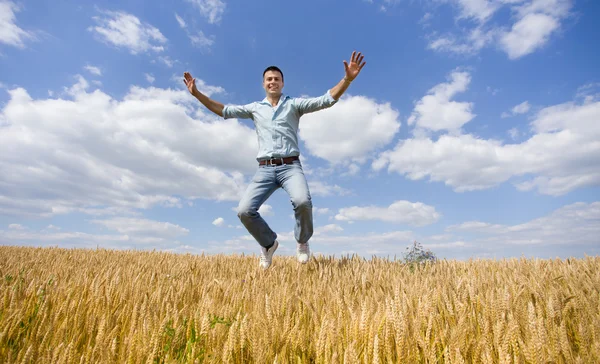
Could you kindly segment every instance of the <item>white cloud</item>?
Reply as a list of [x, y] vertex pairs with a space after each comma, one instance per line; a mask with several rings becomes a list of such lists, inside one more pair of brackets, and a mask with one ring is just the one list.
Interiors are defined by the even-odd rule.
[[314, 207], [313, 210], [316, 213], [314, 214], [323, 215], [328, 214], [330, 210], [329, 208], [320, 208]]
[[309, 188], [311, 195], [316, 196], [324, 196], [339, 195], [341, 196], [350, 194], [350, 191], [344, 188], [337, 185], [333, 185], [333, 186], [322, 181], [317, 181], [309, 180], [308, 182]]
[[[0, 134], [0, 170], [4, 171], [0, 191], [0, 213], [12, 216], [49, 216], [77, 211], [90, 214], [114, 214], [157, 205], [176, 207], [183, 205], [181, 199], [237, 200], [245, 188], [244, 173], [254, 172], [257, 143], [254, 131], [235, 120], [219, 120], [193, 117], [201, 106], [186, 90], [132, 87], [121, 101], [99, 90], [88, 92], [85, 80], [81, 76], [76, 86], [69, 88], [70, 98], [44, 99], [34, 100], [24, 88], [8, 90], [10, 98], [0, 110], [0, 119], [6, 123]], [[199, 82], [199, 87], [208, 94], [219, 89]], [[237, 153], [231, 155], [231, 145], [236, 145]]]
[[9, 224], [8, 228], [14, 230], [24, 230], [27, 229], [23, 226], [19, 224]]
[[343, 174], [344, 175], [354, 176], [357, 175], [360, 170], [360, 165], [356, 164], [357, 163], [353, 163], [348, 166], [348, 171]]
[[151, 74], [145, 73], [145, 77], [148, 82], [152, 84], [155, 80], [155, 77]]
[[262, 204], [258, 211], [261, 215], [266, 216], [272, 216], [273, 214], [273, 209], [271, 205], [264, 203], [266, 204]]
[[413, 226], [423, 226], [432, 224], [438, 221], [441, 215], [436, 211], [434, 207], [418, 202], [414, 203], [409, 201], [401, 200], [393, 203], [387, 207], [369, 206], [356, 206], [340, 209], [338, 213], [335, 217], [336, 220], [341, 221], [376, 220], [387, 222], [407, 224]]
[[[185, 32], [191, 41], [194, 46], [203, 50], [209, 50], [216, 40], [214, 35], [209, 36], [205, 35], [203, 31], [198, 31], [193, 34], [188, 29], [186, 22], [175, 12], [175, 17], [180, 27], [185, 30]], [[187, 0], [190, 2], [195, 3], [202, 9], [207, 9], [209, 18], [211, 16], [209, 8], [210, 9], [211, 5], [218, 6], [215, 1], [197, 0]], [[220, 14], [218, 14], [219, 19], [220, 21]]]
[[510, 31], [503, 34], [500, 40], [500, 44], [503, 49], [508, 55], [510, 59], [517, 59], [532, 52], [541, 47], [549, 40], [549, 36], [560, 26], [559, 20], [547, 14], [533, 13], [527, 15], [513, 25]]
[[506, 118], [512, 116], [529, 112], [531, 106], [528, 101], [526, 101], [513, 107], [510, 112], [506, 112], [502, 113], [501, 118]]
[[208, 49], [214, 44], [215, 38], [214, 36], [207, 36], [201, 31], [199, 31], [195, 34], [190, 34], [188, 35], [193, 45], [199, 48], [204, 49]]
[[25, 48], [25, 42], [31, 40], [35, 40], [36, 38], [32, 32], [24, 30], [16, 24], [16, 17], [15, 13], [19, 11], [20, 9], [13, 1], [0, 1], [0, 43], [2, 43], [20, 48]]
[[94, 32], [98, 38], [102, 41], [115, 46], [125, 48], [129, 50], [131, 54], [145, 53], [149, 51], [160, 52], [164, 50], [163, 44], [167, 43], [167, 38], [161, 33], [159, 29], [149, 24], [141, 22], [136, 16], [123, 12], [103, 11], [104, 17], [95, 16], [93, 19], [99, 25], [90, 27], [87, 30]]
[[336, 224], [329, 224], [327, 225], [318, 227], [314, 229], [314, 236], [318, 236], [323, 234], [340, 232], [345, 230], [342, 227]]
[[213, 225], [221, 227], [222, 225], [223, 227], [225, 222], [224, 219], [221, 217], [220, 217], [216, 219], [212, 222]]
[[494, 88], [493, 88], [489, 86], [487, 86], [486, 89], [486, 91], [492, 94], [492, 96], [494, 96], [501, 90]]
[[35, 246], [59, 246], [63, 248], [75, 247], [78, 248], [93, 248], [100, 247], [110, 249], [171, 249], [174, 245], [177, 246], [178, 242], [171, 239], [157, 236], [142, 235], [138, 236], [132, 236], [124, 234], [92, 234], [81, 232], [69, 232], [31, 231], [6, 231], [0, 230], [0, 242], [3, 244], [13, 244]]
[[533, 244], [546, 245], [597, 244], [600, 233], [600, 202], [585, 203], [580, 202], [561, 207], [547, 216], [541, 217], [522, 224], [512, 225], [495, 224], [477, 221], [471, 221], [456, 225], [450, 226], [445, 230], [457, 233], [473, 233], [480, 237], [472, 238], [473, 242], [477, 241], [481, 244], [524, 245]]
[[195, 5], [199, 9], [201, 14], [208, 19], [209, 23], [216, 24], [220, 22], [226, 7], [226, 5], [223, 1], [219, 0], [186, 0]]
[[[500, 0], [496, 1], [484, 0], [446, 0], [450, 3], [455, 5], [459, 10], [456, 20], [460, 26], [459, 31], [443, 33], [433, 32], [429, 35], [429, 49], [467, 55], [475, 54], [484, 47], [491, 45], [496, 45], [508, 55], [509, 59], [518, 59], [543, 47], [561, 27], [561, 23], [568, 15], [573, 4], [573, 0]], [[509, 24], [504, 25], [495, 20], [498, 13], [504, 8], [508, 8], [512, 15]]]
[[454, 71], [450, 75], [447, 83], [442, 83], [435, 86], [428, 91], [427, 95], [417, 102], [413, 111], [408, 120], [408, 125], [414, 125], [418, 128], [435, 131], [460, 129], [463, 125], [473, 119], [476, 115], [472, 113], [473, 104], [469, 102], [459, 102], [450, 100], [458, 93], [466, 91], [471, 79], [469, 72]]
[[341, 98], [333, 107], [302, 116], [299, 128], [300, 137], [304, 140], [307, 150], [313, 155], [324, 159], [332, 163], [341, 163], [351, 160], [364, 160], [365, 156], [372, 152], [377, 148], [384, 146], [390, 142], [400, 127], [397, 111], [393, 109], [389, 103], [379, 104], [374, 100], [361, 96], [350, 96]]
[[101, 76], [102, 74], [102, 73], [99, 67], [94, 66], [90, 65], [86, 65], [85, 67], [84, 65], [84, 69], [88, 71], [89, 72], [94, 75]]
[[176, 13], [175, 12], [175, 17], [178, 23], [181, 28], [186, 28], [186, 26], [187, 26], [185, 21]]
[[[396, 254], [400, 255], [403, 250], [414, 240], [415, 236], [413, 232], [409, 231], [391, 231], [393, 232], [376, 233], [341, 235], [318, 235], [311, 238], [311, 244], [314, 250], [317, 246], [326, 251], [334, 253], [340, 246], [344, 249], [350, 249], [364, 256], [375, 255]], [[343, 254], [339, 250], [338, 254]]]
[[460, 9], [459, 19], [463, 18], [468, 19], [474, 19], [481, 23], [485, 23], [499, 7], [500, 5], [498, 2], [486, 0], [455, 0]]
[[482, 27], [477, 27], [470, 30], [468, 34], [462, 37], [459, 37], [453, 34], [449, 34], [429, 36], [431, 40], [428, 45], [428, 48], [437, 51], [441, 51], [465, 55], [472, 55], [478, 52], [486, 46], [493, 43], [498, 34], [498, 30], [494, 29], [490, 30], [483, 30]]
[[381, 154], [379, 159], [373, 163], [373, 168], [377, 170], [388, 166], [388, 171], [402, 174], [413, 180], [419, 180], [427, 177], [432, 181], [440, 181], [460, 192], [490, 188], [506, 181], [513, 177], [520, 177], [515, 183], [518, 190], [535, 190], [543, 194], [554, 195], [562, 195], [577, 188], [600, 185], [600, 146], [597, 142], [600, 138], [600, 102], [587, 99], [582, 103], [569, 102], [544, 108], [537, 113], [530, 124], [533, 134], [529, 139], [518, 144], [504, 144], [500, 141], [491, 139], [480, 139], [473, 135], [442, 135], [437, 140], [421, 137], [400, 141], [394, 149]]
[[426, 12], [421, 18], [419, 21], [419, 24], [421, 24], [425, 27], [427, 27], [431, 25], [430, 21], [433, 16], [433, 14], [429, 12]]
[[530, 109], [531, 106], [528, 101], [526, 101], [522, 103], [513, 107], [512, 112], [515, 114], [520, 114], [527, 113]]
[[513, 141], [517, 139], [519, 135], [520, 134], [518, 129], [515, 127], [514, 127], [509, 130], [508, 129], [508, 133]]
[[110, 230], [129, 235], [142, 236], [148, 236], [166, 238], [173, 238], [188, 234], [189, 230], [178, 225], [167, 222], [163, 222], [146, 219], [122, 217], [116, 217], [111, 219], [99, 220], [91, 220], [91, 222], [105, 227]]
[[168, 56], [159, 56], [158, 58], [159, 62], [163, 63], [165, 65], [169, 68], [172, 68], [175, 62], [177, 62], [178, 61], [174, 61]]
[[579, 98], [584, 99], [584, 101], [592, 101], [595, 99], [600, 99], [600, 82], [596, 82], [594, 83], [589, 83], [582, 86], [577, 89], [577, 93], [576, 97]]

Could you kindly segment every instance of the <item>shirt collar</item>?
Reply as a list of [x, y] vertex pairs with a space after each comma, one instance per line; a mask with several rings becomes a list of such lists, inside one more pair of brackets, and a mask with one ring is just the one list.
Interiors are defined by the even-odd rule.
[[[281, 95], [278, 103], [277, 106], [284, 102], [287, 98], [289, 98], [291, 97], [287, 95], [282, 93]], [[261, 102], [262, 103], [266, 104], [271, 105], [266, 96]]]

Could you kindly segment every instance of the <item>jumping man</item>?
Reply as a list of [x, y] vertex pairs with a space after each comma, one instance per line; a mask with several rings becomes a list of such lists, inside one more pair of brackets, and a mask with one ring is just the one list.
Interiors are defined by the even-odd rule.
[[299, 119], [303, 115], [333, 106], [343, 94], [365, 65], [362, 54], [353, 51], [349, 65], [344, 59], [345, 77], [322, 96], [311, 98], [293, 98], [282, 93], [284, 78], [282, 71], [277, 66], [269, 66], [263, 73], [263, 86], [267, 96], [261, 101], [243, 105], [224, 105], [199, 92], [195, 84], [195, 80], [188, 71], [184, 73], [184, 81], [190, 93], [200, 101], [209, 110], [225, 119], [230, 118], [253, 119], [258, 138], [259, 150], [257, 157], [258, 169], [240, 202], [238, 208], [238, 216], [248, 231], [261, 246], [260, 267], [266, 269], [271, 265], [272, 257], [278, 246], [277, 235], [268, 225], [258, 212], [259, 208], [271, 195], [275, 190], [281, 187], [289, 194], [295, 214], [295, 238], [297, 242], [297, 258], [300, 263], [306, 263], [310, 258], [309, 240], [313, 234], [312, 203], [308, 186], [299, 157], [298, 136]]

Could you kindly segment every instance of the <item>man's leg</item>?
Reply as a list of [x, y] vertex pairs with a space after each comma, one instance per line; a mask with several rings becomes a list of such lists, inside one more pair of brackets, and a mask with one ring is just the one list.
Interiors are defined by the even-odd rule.
[[259, 167], [252, 181], [248, 187], [238, 206], [238, 217], [248, 231], [262, 247], [269, 247], [273, 244], [277, 237], [276, 233], [272, 231], [266, 222], [257, 211], [260, 207], [272, 194], [278, 187], [279, 189], [275, 176], [275, 172], [273, 167]]
[[306, 244], [313, 234], [312, 201], [308, 186], [300, 161], [294, 161], [293, 164], [283, 166], [277, 176], [279, 182], [284, 190], [289, 194], [294, 210], [296, 223], [294, 231], [297, 242], [301, 244]]

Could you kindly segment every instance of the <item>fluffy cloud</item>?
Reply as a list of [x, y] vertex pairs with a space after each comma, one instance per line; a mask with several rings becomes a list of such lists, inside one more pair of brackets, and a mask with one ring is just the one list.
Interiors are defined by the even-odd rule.
[[342, 227], [336, 224], [327, 224], [329, 225], [322, 226], [315, 228], [314, 232], [314, 236], [318, 236], [323, 234], [340, 232], [344, 230]]
[[559, 20], [549, 15], [541, 13], [533, 13], [527, 15], [514, 24], [511, 30], [503, 34], [500, 39], [500, 44], [502, 48], [508, 55], [510, 59], [517, 59], [532, 52], [541, 47], [548, 41], [549, 37], [560, 25]]
[[541, 217], [522, 224], [512, 225], [495, 224], [477, 221], [470, 221], [457, 225], [449, 226], [446, 230], [455, 234], [470, 233], [476, 236], [471, 239], [485, 245], [500, 243], [504, 245], [527, 245], [531, 244], [544, 245], [597, 244], [600, 233], [600, 202], [586, 203], [579, 202], [559, 208], [547, 216]]
[[528, 101], [526, 101], [513, 107], [510, 112], [506, 112], [502, 113], [501, 118], [506, 118], [515, 115], [528, 113], [531, 107], [531, 106]]
[[414, 110], [408, 120], [408, 125], [414, 125], [418, 128], [435, 131], [460, 129], [463, 125], [473, 119], [476, 115], [472, 113], [473, 103], [465, 102], [450, 101], [458, 93], [466, 91], [471, 79], [470, 74], [466, 72], [455, 71], [450, 74], [448, 82], [439, 84], [430, 89], [424, 97], [416, 103]]
[[152, 220], [136, 218], [116, 217], [116, 218], [101, 220], [92, 220], [91, 222], [105, 227], [110, 230], [129, 235], [142, 236], [150, 236], [168, 238], [173, 238], [188, 234], [189, 230], [178, 225], [167, 222], [161, 222]]
[[136, 16], [123, 12], [103, 11], [104, 17], [97, 16], [92, 18], [99, 25], [90, 27], [87, 29], [92, 32], [102, 41], [115, 46], [126, 48], [133, 54], [144, 53], [149, 51], [160, 52], [164, 50], [163, 44], [167, 43], [167, 38], [161, 33], [159, 29], [149, 24], [141, 22]]
[[213, 225], [221, 227], [222, 225], [223, 227], [225, 222], [224, 219], [221, 217], [220, 217], [216, 219], [212, 222]]
[[258, 211], [262, 216], [272, 216], [273, 214], [273, 209], [271, 205], [264, 203], [266, 204], [262, 204]]
[[413, 226], [423, 226], [432, 224], [439, 220], [440, 214], [436, 211], [434, 207], [418, 202], [414, 203], [407, 201], [399, 200], [386, 207], [370, 206], [357, 206], [340, 209], [338, 213], [335, 217], [336, 220], [341, 221], [376, 220], [387, 222], [407, 224]]
[[[100, 90], [88, 91], [89, 84], [79, 75], [79, 81], [67, 90], [63, 98], [34, 100], [24, 88], [8, 90], [10, 98], [0, 110], [0, 119], [3, 123], [0, 139], [0, 170], [9, 172], [2, 174], [0, 186], [0, 213], [12, 216], [48, 216], [76, 211], [97, 215], [105, 214], [121, 215], [137, 208], [147, 208], [158, 205], [175, 207], [183, 205], [181, 199], [237, 200], [245, 187], [243, 175], [254, 171], [257, 146], [255, 132], [234, 120], [222, 120], [204, 115], [199, 103], [184, 90], [132, 87], [122, 100], [117, 100]], [[200, 82], [198, 86], [208, 95], [220, 89]], [[231, 145], [236, 145], [237, 153], [231, 154]]]
[[193, 45], [199, 48], [204, 49], [208, 49], [214, 44], [215, 38], [214, 36], [207, 36], [201, 31], [199, 31], [195, 34], [188, 34], [189, 37]]
[[223, 1], [219, 0], [187, 0], [199, 9], [201, 14], [208, 19], [209, 23], [214, 24], [219, 23], [225, 10], [226, 5]]
[[176, 13], [175, 12], [175, 17], [178, 23], [181, 28], [186, 28], [186, 22]]
[[337, 185], [331, 185], [321, 181], [309, 180], [308, 182], [309, 188], [311, 195], [316, 196], [322, 196], [341, 195], [341, 196], [350, 194], [350, 191], [344, 188]]
[[520, 177], [515, 186], [521, 190], [536, 190], [543, 194], [561, 195], [580, 187], [600, 185], [600, 146], [597, 142], [600, 138], [600, 101], [588, 97], [581, 103], [569, 102], [544, 108], [537, 112], [530, 124], [533, 134], [528, 140], [515, 144], [506, 144], [499, 140], [481, 139], [473, 135], [442, 135], [436, 140], [424, 137], [419, 137], [400, 141], [393, 150], [384, 152], [373, 164], [373, 168], [377, 170], [387, 166], [388, 171], [401, 173], [414, 181], [428, 177], [432, 181], [440, 181], [460, 192], [490, 188], [508, 180], [513, 177]]
[[87, 65], [83, 68], [92, 74], [97, 76], [101, 76], [102, 74], [102, 73], [99, 67], [94, 66], [90, 65]]
[[12, 1], [4, 1], [0, 1], [0, 43], [2, 43], [24, 49], [26, 41], [36, 39], [33, 33], [22, 29], [16, 23], [16, 17], [15, 13], [21, 9]]
[[52, 225], [39, 231], [28, 229], [12, 229], [8, 231], [0, 230], [0, 243], [36, 246], [50, 246], [59, 243], [61, 247], [94, 248], [99, 247], [117, 249], [168, 249], [180, 244], [175, 239], [188, 234], [189, 230], [175, 224], [145, 219], [136, 219], [120, 217], [106, 220], [92, 220], [91, 222], [105, 227], [109, 230], [117, 232], [119, 234], [93, 234], [75, 231], [67, 232], [59, 232], [60, 228]]
[[[445, 0], [449, 3], [455, 5], [458, 9], [457, 21], [465, 25], [462, 32], [433, 33], [430, 37], [429, 48], [435, 50], [469, 55], [477, 52], [484, 47], [492, 44], [496, 45], [508, 55], [509, 59], [517, 59], [534, 52], [544, 46], [550, 39], [552, 35], [560, 29], [561, 23], [569, 14], [573, 1], [567, 0]], [[498, 22], [492, 22], [494, 15], [504, 8], [508, 8], [511, 13], [511, 22], [507, 25], [498, 25]]]
[[[175, 17], [181, 29], [183, 29], [194, 46], [203, 50], [209, 50], [215, 41], [215, 36], [209, 36], [205, 35], [203, 31], [198, 31], [194, 33], [188, 29], [188, 25], [186, 24], [185, 20], [176, 13], [175, 12]], [[205, 4], [212, 3], [209, 1], [188, 0], [188, 1], [199, 4], [201, 3]], [[203, 6], [206, 8], [206, 5]]]
[[320, 208], [314, 207], [313, 210], [315, 214], [321, 215], [328, 214], [329, 212], [329, 208]]
[[151, 84], [155, 81], [155, 77], [151, 74], [145, 73], [145, 77], [147, 81]]
[[304, 115], [300, 121], [300, 136], [304, 141], [309, 152], [332, 163], [342, 163], [351, 160], [362, 160], [377, 148], [384, 146], [391, 141], [400, 127], [397, 111], [393, 109], [389, 103], [379, 104], [374, 100], [361, 96], [353, 96], [340, 99], [337, 104], [327, 109]]

